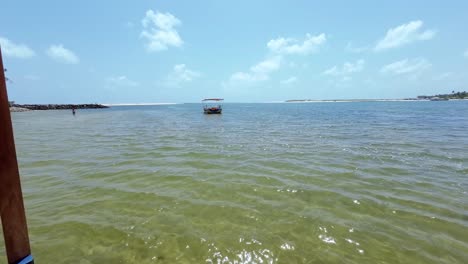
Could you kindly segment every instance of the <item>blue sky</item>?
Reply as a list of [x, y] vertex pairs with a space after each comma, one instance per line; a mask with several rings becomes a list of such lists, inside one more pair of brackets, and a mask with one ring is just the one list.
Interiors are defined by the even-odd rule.
[[13, 80], [7, 85], [10, 99], [22, 103], [89, 103], [198, 102], [205, 97], [223, 97], [230, 102], [265, 102], [292, 99], [397, 98], [413, 97], [423, 94], [445, 93], [454, 90], [468, 90], [468, 32], [467, 1], [365, 1], [180, 1], [19, 1], [2, 2], [0, 21], [0, 41], [8, 77]]

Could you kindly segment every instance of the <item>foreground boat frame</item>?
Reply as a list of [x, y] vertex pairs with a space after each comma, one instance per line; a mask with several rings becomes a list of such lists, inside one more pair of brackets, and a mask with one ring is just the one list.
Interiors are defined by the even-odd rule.
[[6, 87], [6, 81], [3, 64], [1, 50], [0, 48], [0, 213], [3, 230], [7, 259], [9, 264], [29, 264], [34, 263], [31, 253], [27, 225], [22, 194], [19, 172], [16, 153], [13, 132]]

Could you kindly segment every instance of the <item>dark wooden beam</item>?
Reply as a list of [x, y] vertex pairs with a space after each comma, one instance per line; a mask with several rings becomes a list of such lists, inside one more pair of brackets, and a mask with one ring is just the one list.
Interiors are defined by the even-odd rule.
[[[1, 51], [0, 48], [0, 213], [8, 262], [9, 264], [18, 263], [31, 253], [30, 248], [27, 225], [23, 201], [19, 172], [15, 147], [13, 131], [6, 87], [6, 82]], [[29, 260], [27, 263], [33, 263]]]

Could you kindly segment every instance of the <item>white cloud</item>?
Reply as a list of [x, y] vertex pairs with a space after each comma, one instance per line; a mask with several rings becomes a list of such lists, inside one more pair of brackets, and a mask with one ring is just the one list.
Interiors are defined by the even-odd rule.
[[[270, 40], [267, 44], [267, 48], [275, 55], [269, 57], [250, 67], [249, 71], [242, 71], [233, 73], [227, 83], [223, 82], [223, 86], [232, 88], [240, 82], [247, 84], [252, 84], [269, 80], [272, 73], [279, 70], [281, 66], [284, 56], [297, 54], [304, 55], [316, 52], [318, 51], [320, 46], [326, 42], [326, 35], [323, 33], [315, 36], [308, 34], [307, 33], [304, 41], [299, 41], [292, 38], [279, 38]], [[289, 67], [296, 67], [297, 65], [293, 62], [289, 63]], [[290, 79], [290, 84], [298, 79]]]
[[298, 78], [294, 76], [293, 76], [289, 78], [281, 81], [281, 84], [287, 85], [295, 83], [298, 81]]
[[326, 42], [326, 36], [324, 33], [314, 36], [308, 33], [307, 33], [304, 41], [302, 42], [292, 38], [284, 38], [282, 37], [275, 39], [270, 40], [267, 44], [267, 46], [272, 52], [280, 54], [300, 54], [305, 55], [310, 53], [317, 52], [320, 46]]
[[381, 73], [385, 73], [389, 74], [398, 75], [413, 73], [419, 73], [431, 67], [433, 65], [426, 60], [421, 58], [416, 58], [418, 59], [411, 59], [413, 60], [406, 59], [402, 60], [383, 66], [381, 70]]
[[62, 44], [58, 44], [60, 45], [51, 45], [47, 51], [46, 52], [48, 56], [57, 61], [62, 63], [73, 64], [77, 64], [79, 63], [79, 59], [77, 55], [73, 52], [72, 51], [65, 48], [64, 48]]
[[139, 86], [139, 83], [129, 79], [124, 75], [119, 76], [111, 77], [110, 77], [106, 79], [106, 84], [107, 86], [112, 88], [115, 87], [134, 87]]
[[181, 21], [171, 14], [167, 13], [154, 12], [153, 10], [148, 10], [145, 17], [142, 20], [143, 30], [140, 35], [143, 39], [144, 37], [147, 41], [146, 47], [148, 51], [160, 51], [167, 50], [169, 46], [180, 47], [183, 45], [183, 41], [178, 33], [175, 29], [175, 27], [181, 24]]
[[334, 76], [339, 75], [339, 71], [337, 66], [334, 66], [324, 71], [322, 74], [327, 75], [332, 75]]
[[199, 77], [201, 75], [198, 72], [188, 69], [185, 64], [179, 64], [174, 66], [174, 70], [173, 72], [174, 74], [179, 80], [187, 82], [191, 81], [195, 78]]
[[17, 44], [10, 40], [6, 38], [0, 37], [0, 44], [2, 51], [2, 53], [6, 56], [19, 58], [23, 59], [30, 58], [34, 56], [35, 56], [35, 52], [27, 46], [24, 44]]
[[237, 72], [233, 74], [232, 73], [230, 80], [233, 81], [247, 81], [251, 82], [254, 81], [265, 80], [264, 76], [261, 76], [259, 77], [249, 73], [241, 72]]
[[440, 81], [448, 79], [454, 76], [455, 75], [451, 72], [445, 72], [443, 73], [442, 73], [433, 77], [433, 80]]
[[386, 36], [379, 41], [375, 47], [375, 51], [380, 51], [388, 49], [402, 46], [416, 41], [420, 41], [432, 39], [436, 34], [436, 30], [428, 30], [422, 31], [423, 22], [419, 20], [415, 20], [417, 21], [412, 21], [406, 24], [403, 24], [395, 28], [392, 28], [387, 31]]
[[172, 86], [178, 86], [184, 83], [186, 83], [191, 82], [202, 75], [198, 72], [190, 69], [184, 64], [178, 64], [173, 67], [173, 69], [169, 74], [165, 83], [165, 85]]
[[335, 66], [332, 67], [324, 71], [322, 74], [326, 75], [337, 76], [342, 76], [349, 75], [354, 73], [361, 72], [364, 68], [365, 62], [363, 59], [359, 59], [361, 60], [357, 60], [355, 63], [349, 62], [345, 62], [341, 67]]
[[279, 57], [275, 57], [263, 61], [251, 67], [250, 71], [256, 74], [261, 74], [261, 75], [270, 73], [271, 72], [278, 70], [280, 66], [280, 59]]
[[350, 42], [348, 42], [346, 48], [345, 46], [345, 51], [353, 53], [361, 53], [365, 52], [370, 48], [367, 46], [356, 47]]
[[237, 72], [231, 75], [230, 81], [245, 81], [249, 82], [264, 81], [269, 79], [272, 72], [276, 71], [280, 68], [281, 62], [281, 57], [273, 57], [264, 60], [255, 65], [252, 66], [248, 72]]

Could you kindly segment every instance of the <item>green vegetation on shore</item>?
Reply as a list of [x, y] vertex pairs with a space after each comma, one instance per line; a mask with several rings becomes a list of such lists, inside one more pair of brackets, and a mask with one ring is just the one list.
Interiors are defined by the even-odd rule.
[[452, 93], [450, 94], [427, 95], [421, 95], [416, 98], [389, 99], [345, 99], [323, 100], [301, 99], [294, 99], [284, 101], [292, 103], [297, 102], [360, 102], [383, 101], [404, 101], [427, 100], [436, 100], [434, 101], [443, 100], [450, 100], [468, 99], [468, 92], [464, 91], [462, 92], [458, 92], [452, 91]]
[[426, 96], [424, 95], [418, 96], [418, 99], [432, 99], [436, 98], [445, 99], [468, 99], [468, 92], [464, 91], [462, 92], [458, 92], [452, 91], [452, 93], [450, 94], [441, 94], [430, 96]]

